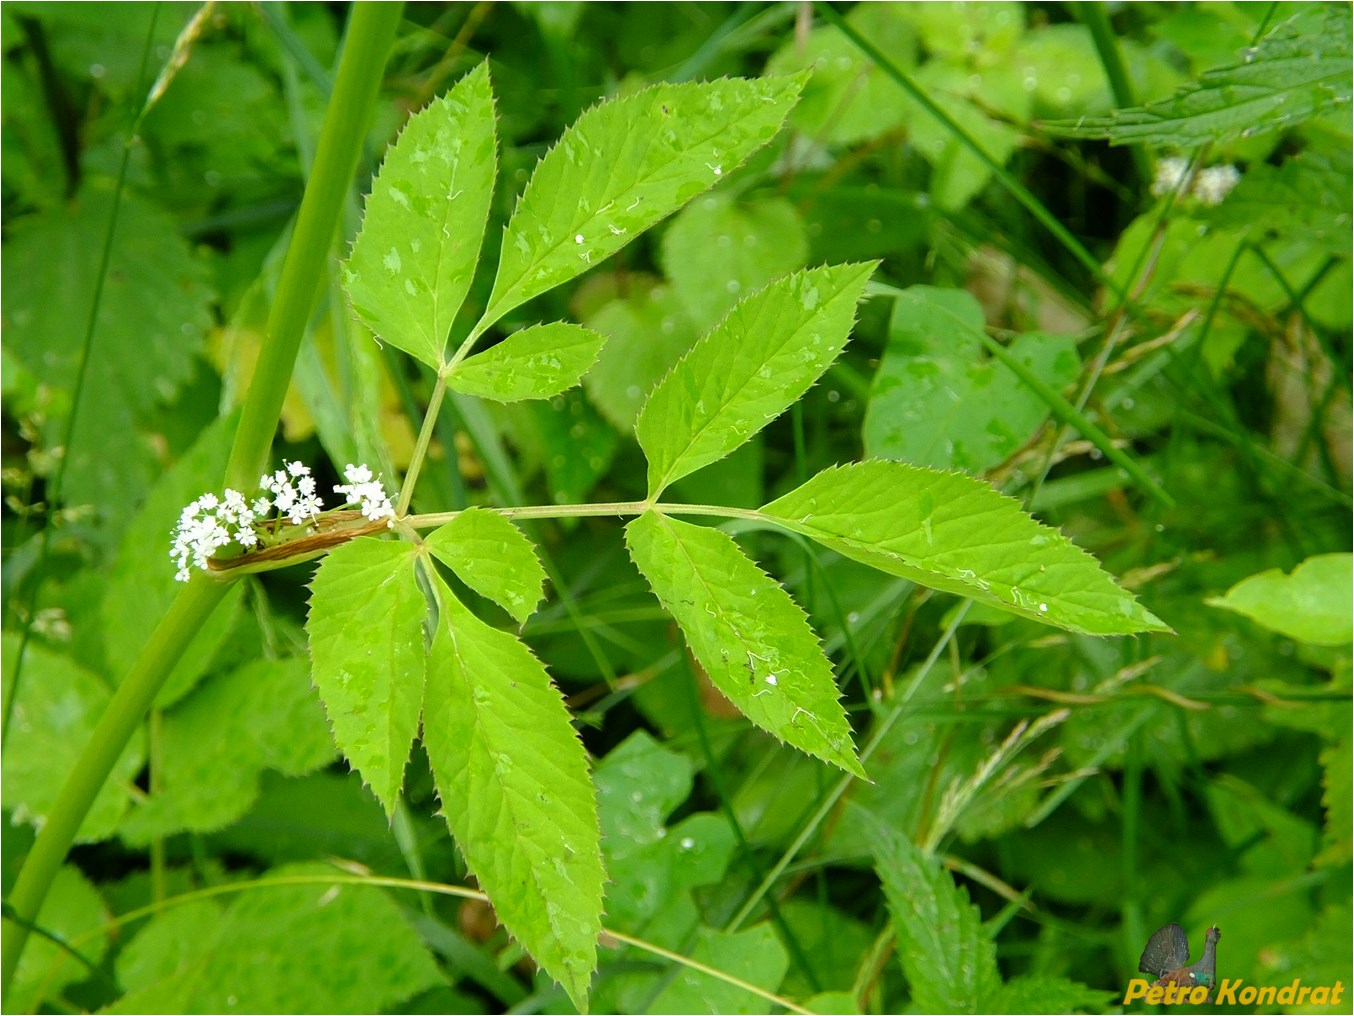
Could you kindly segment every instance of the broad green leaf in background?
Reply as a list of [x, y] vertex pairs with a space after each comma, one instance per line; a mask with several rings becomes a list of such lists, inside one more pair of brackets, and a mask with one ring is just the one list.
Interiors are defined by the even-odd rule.
[[776, 281], [741, 301], [683, 357], [651, 394], [635, 424], [635, 432], [649, 462], [648, 495], [656, 498], [668, 484], [732, 452], [797, 400], [823, 374], [844, 348], [854, 322], [856, 305], [877, 263], [825, 267], [797, 273]]
[[[931, 60], [917, 72], [916, 83], [999, 165], [1004, 165], [1021, 143], [1022, 135], [1018, 126], [1028, 121], [1032, 100], [1019, 72], [1005, 57], [986, 67], [976, 67]], [[992, 177], [992, 171], [985, 161], [956, 136], [954, 130], [917, 105], [909, 114], [909, 132], [918, 150], [934, 167], [929, 190], [938, 207], [954, 210], [964, 207]]]
[[1249, 577], [1234, 585], [1224, 596], [1207, 598], [1209, 605], [1242, 614], [1268, 630], [1314, 645], [1348, 645], [1354, 635], [1354, 592], [1354, 557], [1346, 552], [1313, 556], [1297, 566], [1290, 576], [1275, 568]]
[[[1021, 447], [1048, 416], [1048, 406], [1004, 365], [992, 361], [983, 353], [978, 336], [984, 326], [982, 307], [966, 291], [917, 286], [905, 290], [895, 301], [889, 342], [872, 383], [870, 400], [862, 430], [866, 456], [905, 460], [911, 464], [980, 472], [997, 465]], [[1072, 340], [1056, 336], [1029, 334], [1018, 337], [1007, 350], [1056, 390], [1075, 380], [1080, 364]], [[957, 317], [972, 328], [955, 327]]]
[[[92, 936], [87, 934], [106, 924], [109, 917], [108, 908], [96, 889], [76, 867], [68, 865], [59, 870], [35, 922], [37, 926], [67, 942], [80, 938], [79, 954], [95, 965], [99, 964], [108, 948], [110, 934], [106, 931]], [[53, 1006], [59, 1006], [63, 988], [70, 984], [86, 980], [92, 975], [90, 969], [71, 956], [70, 952], [44, 936], [34, 936], [19, 963], [14, 980], [6, 992], [4, 1011], [13, 1013], [43, 1011]], [[47, 1006], [39, 1006], [46, 999]]]
[[870, 818], [874, 825], [873, 847], [875, 867], [891, 912], [898, 943], [898, 956], [907, 977], [914, 1009], [922, 1012], [981, 1013], [983, 999], [1000, 987], [994, 945], [984, 932], [978, 910], [935, 859], [923, 854], [913, 842], [889, 827]]
[[[512, 436], [518, 474], [524, 478], [539, 469], [543, 472], [550, 499], [559, 504], [576, 504], [585, 500], [595, 484], [607, 473], [621, 444], [620, 435], [602, 419], [595, 407], [579, 389], [572, 389], [548, 400], [534, 400], [494, 407], [492, 413], [504, 433]], [[578, 522], [572, 518], [563, 524], [571, 528]]]
[[583, 113], [538, 164], [505, 230], [497, 277], [480, 327], [487, 327], [513, 308], [598, 264], [693, 197], [712, 186], [775, 136], [798, 95], [802, 78], [765, 78], [756, 80], [727, 79], [701, 84], [657, 85], [630, 96], [609, 100]]
[[[693, 786], [693, 765], [688, 758], [660, 744], [641, 729], [602, 758], [594, 772], [609, 888], [607, 894], [607, 927], [642, 937], [649, 943], [686, 953], [700, 925], [702, 911], [693, 898], [693, 888], [716, 885], [725, 877], [736, 846], [733, 831], [724, 816], [700, 811], [668, 826], [665, 820], [690, 796]], [[591, 1002], [599, 1012], [650, 1012], [649, 1000], [668, 982], [669, 970], [649, 963], [641, 951], [624, 945], [608, 977], [600, 978]]]
[[424, 740], [445, 817], [471, 871], [490, 898], [500, 920], [548, 974], [561, 983], [576, 1005], [585, 1009], [601, 923], [603, 873], [596, 802], [586, 754], [558, 690], [531, 651], [512, 635], [490, 627], [461, 605], [440, 577], [433, 577], [441, 615], [428, 658], [424, 708]]
[[761, 510], [786, 526], [850, 558], [926, 586], [966, 596], [1048, 624], [1090, 634], [1103, 635], [1170, 630], [1104, 573], [1096, 559], [1024, 512], [1018, 502], [963, 474], [941, 472], [891, 462], [872, 461], [829, 468]]
[[[391, 821], [356, 771], [338, 765], [298, 777], [285, 777], [268, 772], [262, 773], [259, 795], [246, 815], [220, 831], [202, 836], [205, 846], [218, 854], [247, 857], [264, 864], [286, 863], [324, 857], [343, 857], [380, 871], [402, 870], [408, 860], [392, 833]], [[411, 809], [409, 817], [426, 835], [441, 834], [446, 826], [431, 815]]]
[[304, 657], [297, 656], [278, 660], [254, 659], [229, 674], [213, 678], [163, 716], [157, 746], [155, 791], [142, 799], [124, 819], [119, 832], [124, 840], [137, 845], [184, 830], [203, 832], [219, 829], [243, 815], [257, 797], [260, 773], [269, 768], [293, 777], [321, 767], [334, 757], [334, 745]]
[[697, 886], [713, 884], [725, 875], [734, 847], [733, 833], [725, 819], [710, 813], [696, 813], [669, 827], [665, 820], [690, 796], [693, 786], [692, 764], [686, 757], [668, 749], [640, 729], [606, 755], [594, 771], [607, 872], [613, 887], [608, 896], [607, 913], [610, 927], [643, 935], [664, 945], [678, 946], [690, 927], [681, 926], [674, 937], [666, 934], [668, 919], [676, 908], [676, 897]]
[[461, 512], [452, 520], [425, 537], [425, 542], [431, 552], [471, 588], [499, 604], [520, 623], [524, 623], [543, 597], [545, 574], [530, 540], [511, 522], [494, 512], [472, 507]]
[[314, 682], [325, 705], [337, 745], [371, 788], [391, 816], [403, 782], [403, 773], [418, 724], [424, 667], [423, 621], [427, 613], [426, 601], [416, 579], [413, 566], [414, 547], [408, 543], [362, 537], [333, 549], [322, 561], [312, 582], [308, 630]]
[[434, 368], [440, 367], [449, 330], [470, 286], [477, 261], [494, 186], [496, 164], [494, 106], [487, 61], [463, 78], [451, 91], [411, 118], [387, 154], [367, 202], [363, 225], [344, 270], [344, 286], [357, 316], [383, 341], [404, 350]]
[[664, 236], [660, 256], [663, 269], [692, 321], [702, 331], [714, 325], [744, 294], [754, 292], [772, 280], [804, 267], [808, 254], [808, 237], [798, 212], [791, 202], [779, 196], [738, 203], [723, 192], [706, 196], [688, 205], [677, 215]]
[[[768, 60], [767, 74], [781, 74], [812, 69], [812, 76], [804, 89], [803, 99], [790, 116], [792, 125], [819, 144], [844, 146], [879, 137], [904, 125], [909, 108], [905, 92], [834, 26], [818, 26], [805, 36], [797, 32]], [[916, 61], [917, 42], [903, 5], [882, 3], [856, 4], [847, 16], [848, 24], [891, 54], [900, 66], [911, 67]]]
[[[1302, 984], [1333, 985], [1339, 981], [1348, 987], [1354, 968], [1354, 960], [1347, 931], [1354, 917], [1349, 899], [1332, 898], [1313, 918], [1309, 918], [1302, 927], [1300, 935], [1294, 935], [1287, 941], [1276, 940], [1270, 935], [1255, 973], [1255, 983], [1284, 985], [1291, 982], [1291, 972], [1302, 971]], [[1335, 1006], [1313, 1006], [1308, 1011], [1333, 1011]]]
[[1040, 26], [1040, 30], [1026, 32], [1019, 40], [1009, 57], [1011, 65], [1020, 71], [1024, 80], [1033, 82], [1032, 95], [1037, 111], [1062, 115], [1072, 112], [1088, 115], [1104, 114], [1111, 108], [1111, 98], [1103, 67], [1097, 56], [1090, 31], [1083, 23], [1065, 22]]
[[1006, 983], [983, 999], [981, 1011], [988, 1014], [1057, 1014], [1073, 1012], [1106, 1012], [1122, 995], [1118, 992], [1098, 990], [1063, 977], [1040, 974], [1020, 976]]
[[1270, 233], [1319, 244], [1330, 255], [1348, 260], [1353, 254], [1349, 224], [1354, 218], [1354, 162], [1348, 147], [1331, 146], [1330, 151], [1305, 150], [1285, 159], [1280, 165], [1261, 163], [1249, 166], [1238, 184], [1222, 204], [1205, 212], [1202, 217], [1210, 223], [1247, 232], [1258, 241]]
[[[701, 927], [694, 947], [688, 952], [692, 959], [769, 991], [775, 991], [785, 976], [790, 961], [770, 924], [764, 923], [736, 933], [729, 933]], [[649, 1011], [657, 1013], [696, 1013], [763, 1014], [771, 1011], [771, 1003], [766, 1000], [724, 980], [690, 969], [683, 969], [655, 999]]]
[[955, 64], [971, 62], [981, 65], [988, 60], [1008, 53], [1025, 32], [1026, 12], [1022, 4], [1008, 0], [997, 0], [990, 3], [957, 6], [925, 4], [905, 5], [902, 16], [915, 28], [924, 49], [930, 56]]
[[[5, 805], [14, 822], [42, 825], [112, 696], [106, 684], [90, 671], [32, 641], [24, 650], [23, 678], [13, 705], [13, 716], [4, 745], [0, 780]], [[144, 763], [144, 734], [139, 730], [130, 740], [81, 825], [77, 842], [92, 842], [112, 835], [128, 804], [134, 779]], [[14, 677], [19, 635], [7, 632], [3, 636], [3, 678], [6, 696]]]
[[[71, 443], [62, 493], [66, 506], [93, 505], [108, 534], [115, 536], [163, 468], [147, 436], [157, 429], [156, 408], [173, 401], [192, 374], [211, 321], [212, 291], [207, 267], [180, 235], [175, 220], [132, 193], [123, 197], [100, 300], [80, 410]], [[22, 217], [11, 225], [3, 250], [4, 346], [57, 393], [45, 412], [47, 445], [59, 445], [64, 433], [111, 210], [112, 195], [93, 185], [76, 199], [40, 215]]]
[[849, 1014], [853, 1016], [860, 1013], [860, 1005], [854, 994], [847, 991], [830, 991], [817, 994], [801, 1004], [812, 1013], [829, 1014]]
[[633, 279], [627, 292], [606, 303], [586, 316], [586, 324], [609, 337], [598, 358], [597, 364], [586, 376], [583, 383], [589, 398], [616, 429], [629, 434], [649, 392], [699, 337], [675, 291], [668, 285], [645, 285], [643, 279]]
[[[206, 900], [167, 910], [136, 935], [117, 959], [118, 981], [128, 992], [109, 1012], [369, 1012], [400, 1011], [399, 1003], [415, 993], [444, 982], [444, 977], [392, 898], [380, 889], [356, 885], [312, 883], [255, 888], [234, 897], [225, 908]], [[334, 868], [323, 865], [299, 865], [273, 869], [265, 877], [336, 874]]]
[[1232, 65], [1207, 71], [1195, 82], [1180, 89], [1173, 98], [1142, 107], [1116, 111], [1108, 117], [1048, 122], [1042, 126], [1050, 133], [1064, 137], [1109, 140], [1112, 145], [1141, 144], [1186, 150], [1208, 143], [1223, 143], [1272, 131], [1291, 129], [1330, 108], [1350, 105], [1351, 22], [1349, 6], [1338, 4], [1297, 9], [1298, 13], [1279, 24]]
[[607, 337], [577, 325], [558, 322], [533, 326], [514, 333], [496, 345], [462, 362], [449, 377], [448, 386], [460, 392], [502, 402], [550, 398], [576, 385], [593, 364]]
[[667, 611], [677, 620], [694, 655], [717, 688], [754, 724], [805, 752], [863, 778], [831, 666], [803, 612], [784, 589], [747, 558], [730, 537], [716, 529], [686, 523], [649, 511], [626, 525], [626, 542], [633, 560]]

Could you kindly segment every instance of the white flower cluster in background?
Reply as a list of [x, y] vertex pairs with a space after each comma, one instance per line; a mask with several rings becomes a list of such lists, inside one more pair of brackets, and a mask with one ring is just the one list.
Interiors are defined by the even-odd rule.
[[[1202, 205], [1215, 206], [1221, 203], [1240, 180], [1241, 174], [1234, 165], [1228, 164], [1202, 169], [1196, 175], [1190, 192]], [[1189, 165], [1189, 160], [1181, 157], [1172, 157], [1159, 160], [1151, 190], [1154, 196], [1160, 197], [1176, 191], [1180, 186]]]
[[[281, 470], [262, 476], [259, 483], [262, 494], [249, 503], [239, 491], [227, 489], [221, 499], [211, 493], [204, 494], [184, 508], [175, 531], [170, 555], [176, 566], [176, 580], [189, 581], [191, 566], [206, 570], [208, 560], [218, 551], [234, 543], [248, 551], [260, 542], [257, 527], [260, 523], [303, 525], [316, 519], [324, 507], [310, 469], [297, 460]], [[346, 496], [339, 506], [357, 504], [363, 515], [370, 520], [393, 519], [394, 511], [389, 496], [367, 466], [349, 464], [344, 471], [345, 484], [337, 485], [333, 490]], [[273, 521], [266, 518], [273, 509], [278, 513]]]

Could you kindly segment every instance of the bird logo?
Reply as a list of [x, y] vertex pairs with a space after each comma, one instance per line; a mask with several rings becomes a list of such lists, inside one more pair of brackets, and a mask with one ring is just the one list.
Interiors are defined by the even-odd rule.
[[1171, 923], [1157, 930], [1149, 939], [1140, 959], [1139, 971], [1158, 977], [1153, 986], [1173, 985], [1184, 988], [1205, 987], [1211, 993], [1216, 984], [1216, 948], [1221, 934], [1216, 924], [1207, 930], [1202, 958], [1188, 966], [1189, 954], [1188, 937], [1179, 924]]

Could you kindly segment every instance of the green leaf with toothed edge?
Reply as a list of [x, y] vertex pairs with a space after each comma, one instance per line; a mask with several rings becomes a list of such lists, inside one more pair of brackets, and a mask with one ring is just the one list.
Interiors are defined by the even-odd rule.
[[679, 624], [693, 653], [714, 684], [751, 722], [798, 749], [863, 778], [831, 666], [804, 614], [786, 591], [744, 555], [731, 538], [717, 529], [685, 523], [649, 510], [626, 525], [626, 541], [631, 557], [663, 605]]
[[1108, 140], [1111, 145], [1141, 144], [1187, 150], [1209, 143], [1221, 144], [1278, 130], [1291, 131], [1324, 111], [1350, 105], [1351, 20], [1348, 4], [1291, 6], [1298, 13], [1280, 22], [1253, 46], [1246, 49], [1233, 64], [1208, 70], [1165, 100], [1144, 106], [1117, 110], [1108, 116], [1045, 122], [1041, 128], [1054, 136]]
[[1017, 501], [968, 476], [884, 461], [870, 461], [829, 468], [761, 509], [762, 513], [844, 556], [929, 587], [965, 596], [1029, 618], [1082, 633], [1102, 635], [1171, 630], [1103, 572], [1098, 561], [1059, 533], [1026, 514]]
[[936, 859], [923, 853], [912, 841], [853, 805], [871, 826], [875, 868], [886, 897], [898, 943], [898, 956], [907, 976], [913, 1004], [918, 1011], [964, 1013], [982, 1012], [982, 1000], [1000, 987], [995, 945], [984, 930], [979, 912]]
[[558, 322], [533, 326], [514, 333], [498, 344], [462, 362], [448, 378], [448, 386], [463, 393], [502, 402], [551, 398], [578, 384], [582, 377], [595, 362], [607, 336], [577, 325]]
[[779, 77], [754, 80], [726, 79], [707, 83], [660, 84], [623, 98], [608, 100], [584, 112], [538, 164], [505, 230], [498, 272], [481, 327], [487, 327], [510, 310], [593, 267], [722, 178], [775, 136], [798, 97], [804, 78]]
[[585, 749], [572, 727], [568, 710], [541, 663], [517, 637], [486, 625], [460, 603], [440, 577], [432, 577], [441, 615], [428, 657], [424, 705], [424, 741], [447, 822], [465, 858], [505, 927], [584, 1012], [601, 926], [603, 872], [597, 806]]
[[337, 746], [368, 783], [390, 817], [400, 792], [405, 767], [418, 724], [424, 667], [423, 623], [428, 608], [413, 571], [415, 547], [402, 541], [360, 538], [334, 548], [321, 563], [312, 582], [308, 627], [313, 681], [325, 706]]
[[425, 543], [433, 554], [471, 588], [499, 604], [520, 623], [524, 624], [544, 595], [545, 572], [536, 555], [534, 545], [513, 523], [497, 513], [474, 507], [465, 510], [425, 538]]
[[837, 358], [849, 338], [858, 301], [878, 262], [831, 266], [796, 273], [771, 283], [738, 303], [711, 331], [698, 341], [654, 389], [635, 423], [636, 436], [648, 459], [648, 497], [655, 498], [668, 484], [731, 453], [800, 398]]
[[368, 198], [362, 226], [343, 270], [343, 284], [356, 316], [384, 342], [394, 345], [434, 368], [440, 367], [449, 330], [470, 286], [478, 260], [495, 179], [496, 147], [493, 95], [486, 61], [465, 77], [452, 90], [412, 117], [387, 153]]

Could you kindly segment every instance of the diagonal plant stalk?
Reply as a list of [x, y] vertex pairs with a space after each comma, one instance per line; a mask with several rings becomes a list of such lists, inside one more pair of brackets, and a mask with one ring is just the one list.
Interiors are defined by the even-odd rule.
[[[327, 263], [334, 234], [361, 150], [402, 9], [400, 4], [357, 3], [350, 17], [334, 89], [268, 321], [268, 332], [246, 400], [227, 469], [226, 485], [250, 487], [266, 465], [296, 355]], [[94, 798], [170, 672], [201, 625], [223, 598], [228, 585], [199, 577], [178, 597], [121, 684], [59, 795], [22, 868], [8, 901], [18, 920], [5, 920], [1, 985], [9, 988], [32, 924]]]

